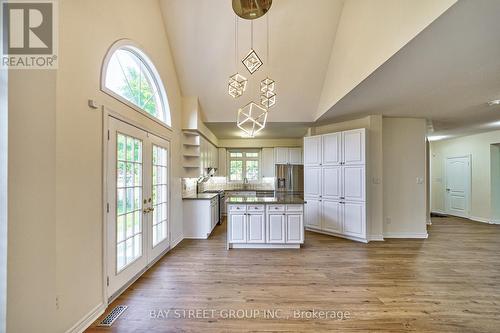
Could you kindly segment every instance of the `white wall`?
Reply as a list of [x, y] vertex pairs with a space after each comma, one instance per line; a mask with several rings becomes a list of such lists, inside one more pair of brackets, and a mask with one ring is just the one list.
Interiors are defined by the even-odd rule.
[[485, 133], [444, 140], [431, 142], [431, 207], [432, 211], [441, 212], [445, 212], [445, 176], [444, 165], [446, 157], [472, 155], [471, 182], [470, 218], [475, 220], [484, 221], [490, 221], [492, 212], [491, 209], [491, 154], [490, 145], [500, 143], [500, 131], [494, 131]]
[[495, 223], [500, 224], [500, 144], [490, 145], [491, 149], [491, 187], [492, 191], [491, 196], [491, 206], [492, 214], [491, 220]]
[[311, 134], [316, 135], [342, 131], [359, 128], [367, 128], [367, 136], [369, 156], [367, 162], [368, 176], [367, 192], [368, 218], [369, 222], [367, 231], [369, 239], [383, 239], [383, 176], [382, 127], [383, 121], [382, 116], [376, 115], [374, 116], [369, 116], [349, 121], [342, 122], [319, 126], [311, 129]]
[[317, 113], [317, 118], [324, 113], [398, 51], [413, 38], [457, 1], [454, 0], [346, 0], [344, 4], [323, 86]]
[[[6, 317], [7, 283], [7, 234], [8, 212], [8, 181], [7, 183], [8, 150], [8, 73], [6, 69], [0, 68], [0, 333], [6, 333]], [[3, 6], [4, 0], [0, 1], [0, 17], [3, 17]], [[3, 54], [3, 43], [0, 43], [0, 54]]]
[[[426, 224], [426, 187], [425, 183], [426, 167], [426, 119], [396, 118], [383, 118], [383, 168], [384, 180], [383, 197], [384, 237], [410, 238], [427, 237]], [[417, 178], [422, 178], [422, 183], [417, 183]]]
[[[9, 83], [9, 205], [8, 332], [65, 332], [102, 304], [104, 275], [102, 269], [102, 140], [103, 122], [101, 110], [89, 109], [86, 101], [91, 98], [143, 126], [147, 126], [171, 140], [172, 153], [171, 190], [171, 223], [172, 239], [182, 237], [182, 211], [174, 208], [181, 205], [181, 188], [180, 137], [182, 101], [158, 0], [135, 1], [131, 0], [66, 0], [60, 2], [59, 51], [59, 69], [55, 71], [11, 71]], [[173, 131], [168, 130], [100, 91], [100, 78], [102, 61], [109, 47], [117, 40], [124, 38], [132, 39], [140, 45], [156, 66], [166, 87], [171, 112]], [[56, 309], [56, 296], [60, 307]]]
[[56, 293], [56, 204], [55, 199], [56, 139], [56, 72], [49, 70], [9, 70], [9, 114], [8, 131], [9, 135], [8, 160], [8, 233], [7, 328], [7, 332], [55, 332], [54, 327], [56, 311], [55, 301]]
[[248, 139], [243, 138], [241, 139], [218, 139], [219, 147], [230, 148], [262, 148], [285, 147], [302, 147], [303, 143], [303, 138], [292, 139], [260, 139], [256, 138]]

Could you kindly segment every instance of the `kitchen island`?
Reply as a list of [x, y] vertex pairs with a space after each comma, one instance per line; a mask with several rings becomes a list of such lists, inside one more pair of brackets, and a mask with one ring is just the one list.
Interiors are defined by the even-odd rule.
[[271, 197], [245, 196], [240, 197], [236, 196], [229, 197], [226, 202], [227, 206], [227, 249], [236, 248], [253, 248], [268, 249], [273, 248], [288, 249], [292, 248], [299, 249], [304, 240], [304, 227], [303, 222], [304, 204], [305, 202], [302, 196], [294, 195], [278, 195]]

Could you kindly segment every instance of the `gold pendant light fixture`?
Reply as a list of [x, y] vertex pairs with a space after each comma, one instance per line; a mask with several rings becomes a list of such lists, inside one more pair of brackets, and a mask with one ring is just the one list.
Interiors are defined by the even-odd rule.
[[[250, 102], [238, 110], [237, 119], [237, 127], [241, 129], [247, 136], [252, 137], [265, 128], [268, 114], [268, 109], [272, 107], [276, 104], [275, 81], [268, 77], [260, 82], [260, 103]], [[237, 58], [238, 52], [238, 17], [249, 20], [251, 24], [251, 46], [250, 50], [241, 62], [251, 75], [255, 73], [264, 63], [253, 48], [253, 20], [266, 14], [269, 10], [272, 4], [272, 0], [232, 0], [233, 9], [237, 16], [235, 20], [235, 64], [238, 64]], [[238, 98], [243, 95], [247, 88], [248, 80], [242, 75], [237, 72], [229, 77], [228, 94], [234, 98]], [[269, 20], [267, 16], [267, 61], [269, 65]]]
[[272, 4], [272, 0], [232, 0], [232, 7], [234, 12], [240, 17], [244, 19], [251, 20], [256, 19], [266, 14], [269, 10]]

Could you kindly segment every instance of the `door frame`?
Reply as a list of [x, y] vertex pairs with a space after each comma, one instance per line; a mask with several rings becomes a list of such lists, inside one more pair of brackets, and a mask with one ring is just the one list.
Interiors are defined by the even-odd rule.
[[[102, 178], [101, 182], [102, 190], [102, 223], [101, 227], [102, 233], [102, 242], [101, 246], [102, 256], [102, 301], [105, 307], [110, 304], [138, 279], [152, 266], [168, 252], [172, 248], [171, 229], [171, 202], [172, 194], [171, 196], [172, 185], [171, 172], [172, 140], [164, 135], [159, 133], [138, 121], [132, 119], [102, 104], [102, 140], [101, 144], [102, 150]], [[113, 295], [108, 295], [108, 234], [107, 230], [108, 226], [108, 215], [107, 208], [108, 190], [107, 186], [108, 178], [108, 143], [109, 116], [165, 140], [169, 143], [168, 160], [168, 176], [169, 181], [168, 196], [168, 219], [169, 223], [168, 230], [168, 241], [169, 245], [165, 251], [152, 261], [140, 272]], [[146, 122], [152, 121], [145, 116]]]
[[467, 198], [466, 203], [467, 207], [466, 208], [466, 214], [463, 218], [470, 218], [471, 196], [471, 191], [472, 185], [471, 187], [472, 169], [472, 154], [468, 154], [464, 155], [450, 156], [445, 156], [444, 161], [444, 181], [443, 185], [444, 201], [444, 212], [449, 215], [456, 216], [449, 213], [448, 204], [448, 198], [446, 189], [448, 180], [448, 169], [447, 171], [448, 166], [447, 162], [449, 159], [462, 158], [467, 158], [468, 162], [468, 169], [466, 173], [467, 174], [466, 187]]

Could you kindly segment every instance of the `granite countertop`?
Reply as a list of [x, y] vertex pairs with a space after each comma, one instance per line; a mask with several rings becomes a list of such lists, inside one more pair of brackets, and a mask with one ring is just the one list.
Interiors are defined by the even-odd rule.
[[248, 197], [242, 196], [233, 196], [226, 199], [226, 204], [250, 203], [254, 204], [258, 203], [263, 204], [304, 204], [305, 202], [304, 197], [297, 195], [279, 195], [272, 197], [262, 197], [252, 196]]
[[213, 198], [218, 196], [218, 193], [198, 193], [197, 195], [193, 195], [181, 198], [184, 200], [210, 200]]

